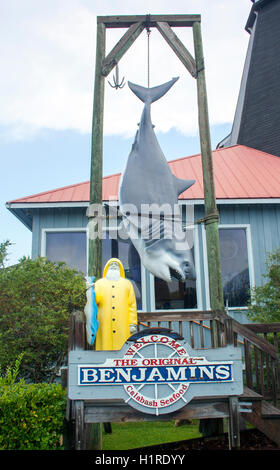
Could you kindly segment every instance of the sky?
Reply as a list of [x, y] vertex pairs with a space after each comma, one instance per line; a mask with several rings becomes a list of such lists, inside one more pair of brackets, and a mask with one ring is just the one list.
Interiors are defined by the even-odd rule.
[[[0, 198], [0, 242], [9, 239], [13, 244], [9, 251], [8, 264], [13, 264], [21, 257], [31, 255], [31, 232], [6, 209], [6, 201], [89, 180], [90, 168], [92, 112], [94, 83], [96, 16], [159, 14], [201, 14], [201, 20], [212, 149], [231, 131], [248, 43], [249, 35], [244, 29], [252, 4], [250, 0], [152, 0], [117, 0], [8, 0], [0, 3], [0, 57], [1, 61], [0, 88], [0, 157], [1, 161]], [[167, 160], [200, 153], [198, 130], [196, 83], [155, 28], [150, 33], [150, 86], [156, 86], [178, 76], [178, 80], [166, 96], [152, 105], [152, 118], [157, 136]], [[113, 89], [108, 82], [113, 83], [113, 70], [105, 82], [103, 175], [121, 172], [131, 148], [143, 106], [126, 85], [120, 90]], [[148, 73], [147, 35], [145, 29], [119, 63], [120, 78], [147, 87]], [[175, 33], [194, 56], [191, 28], [174, 28]], [[124, 33], [124, 29], [106, 29], [106, 55]]]

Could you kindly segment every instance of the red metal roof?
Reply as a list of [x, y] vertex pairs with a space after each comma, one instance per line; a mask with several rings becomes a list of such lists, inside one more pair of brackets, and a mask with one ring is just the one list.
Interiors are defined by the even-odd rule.
[[[213, 151], [213, 162], [216, 197], [218, 199], [280, 198], [280, 158], [245, 146], [237, 145], [231, 147], [218, 149]], [[203, 188], [203, 177], [201, 161], [201, 154], [181, 158], [169, 162], [170, 168], [173, 174], [182, 179], [195, 179], [197, 183], [180, 195], [180, 199], [204, 199]], [[89, 182], [84, 182], [13, 200], [8, 203], [36, 203], [89, 202]], [[118, 189], [121, 173], [103, 177], [103, 200], [118, 199]]]

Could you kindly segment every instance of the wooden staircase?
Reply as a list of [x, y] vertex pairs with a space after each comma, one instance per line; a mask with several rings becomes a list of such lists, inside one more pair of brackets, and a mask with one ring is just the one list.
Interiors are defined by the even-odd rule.
[[251, 412], [249, 413], [242, 413], [245, 420], [252, 424], [256, 428], [258, 429], [265, 435], [274, 442], [280, 447], [280, 409], [268, 402], [263, 399], [263, 396], [253, 391], [244, 386], [244, 394], [240, 398], [241, 404], [244, 399], [248, 400], [252, 403]]
[[231, 342], [237, 347], [241, 347], [244, 364], [244, 394], [239, 397], [240, 405], [250, 403], [250, 410], [241, 412], [244, 418], [280, 447], [280, 407], [279, 403], [280, 393], [280, 371], [279, 348], [280, 323], [266, 324], [241, 324], [222, 311], [178, 312], [163, 311], [159, 312], [139, 312], [138, 317], [142, 328], [154, 326], [161, 327], [167, 327], [179, 333], [188, 341], [192, 348], [222, 347]]
[[263, 400], [262, 400], [259, 408], [255, 410], [250, 421], [253, 425], [261, 431], [274, 442], [280, 447], [280, 410], [272, 405]]

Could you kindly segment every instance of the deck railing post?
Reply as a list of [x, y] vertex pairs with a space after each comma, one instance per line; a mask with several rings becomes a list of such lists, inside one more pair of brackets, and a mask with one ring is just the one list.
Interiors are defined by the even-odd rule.
[[234, 334], [233, 325], [233, 321], [231, 318], [227, 318], [225, 319], [224, 320], [224, 335], [225, 345], [234, 345]]
[[229, 398], [229, 418], [228, 427], [229, 445], [229, 449], [232, 450], [238, 450], [240, 447], [240, 425], [239, 406], [239, 402], [238, 397], [234, 396], [230, 397]]

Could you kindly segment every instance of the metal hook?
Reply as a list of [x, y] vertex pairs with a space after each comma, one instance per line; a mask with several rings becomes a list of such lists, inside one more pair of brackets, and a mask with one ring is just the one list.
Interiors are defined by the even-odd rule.
[[119, 80], [119, 73], [118, 64], [116, 64], [116, 68], [115, 75], [114, 74], [113, 79], [114, 85], [111, 84], [110, 81], [108, 81], [109, 85], [113, 88], [117, 89], [120, 88], [120, 89], [124, 87], [125, 85], [124, 80], [124, 76], [121, 81], [120, 83]]
[[147, 14], [146, 17], [145, 26], [148, 36], [151, 32], [150, 25], [151, 25], [150, 14]]

